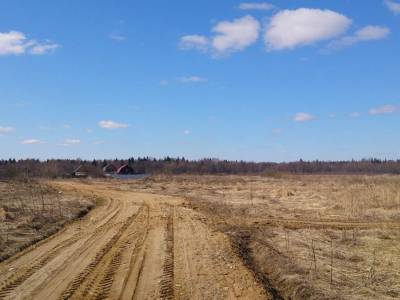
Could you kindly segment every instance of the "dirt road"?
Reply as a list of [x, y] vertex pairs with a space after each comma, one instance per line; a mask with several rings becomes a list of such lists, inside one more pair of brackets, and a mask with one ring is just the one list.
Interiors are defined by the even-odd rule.
[[270, 298], [256, 281], [253, 275], [243, 264], [234, 253], [227, 237], [209, 228], [201, 215], [190, 209], [184, 207], [181, 199], [167, 196], [123, 191], [109, 184], [97, 183], [86, 184], [77, 182], [66, 181], [53, 183], [57, 188], [65, 191], [76, 190], [84, 194], [100, 196], [105, 199], [104, 205], [98, 206], [83, 219], [69, 225], [60, 232], [0, 264], [0, 299], [202, 299], [266, 299]]

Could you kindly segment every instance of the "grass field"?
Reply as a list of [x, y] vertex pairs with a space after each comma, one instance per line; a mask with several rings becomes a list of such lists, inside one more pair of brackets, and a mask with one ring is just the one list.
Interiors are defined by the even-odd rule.
[[65, 223], [85, 215], [94, 205], [97, 199], [83, 198], [77, 193], [66, 195], [47, 184], [35, 181], [13, 181], [15, 182], [0, 183], [0, 262], [19, 251], [34, 243], [43, 239], [58, 231]]

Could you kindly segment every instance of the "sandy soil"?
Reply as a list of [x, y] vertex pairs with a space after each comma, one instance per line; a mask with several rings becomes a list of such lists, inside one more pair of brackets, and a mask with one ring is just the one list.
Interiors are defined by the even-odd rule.
[[0, 299], [177, 299], [267, 299], [271, 298], [257, 281], [254, 275], [235, 254], [228, 237], [208, 226], [202, 215], [183, 205], [183, 200], [178, 197], [119, 190], [109, 183], [95, 182], [89, 184], [69, 181], [51, 183], [58, 189], [68, 192], [79, 192], [89, 197], [94, 195], [106, 199], [104, 204], [95, 208], [84, 218], [67, 226], [61, 231], [47, 239], [32, 246], [0, 264]]

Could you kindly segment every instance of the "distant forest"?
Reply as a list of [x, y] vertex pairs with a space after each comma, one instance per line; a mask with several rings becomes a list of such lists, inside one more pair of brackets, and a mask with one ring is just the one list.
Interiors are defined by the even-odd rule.
[[126, 160], [115, 159], [113, 160], [80, 160], [54, 159], [43, 161], [32, 159], [17, 160], [13, 159], [5, 160], [0, 160], [0, 179], [9, 179], [21, 177], [35, 177], [52, 178], [69, 177], [76, 168], [83, 165], [91, 177], [103, 177], [103, 173], [102, 168], [110, 163], [118, 167], [125, 164], [129, 165], [134, 169], [135, 173], [164, 174], [257, 174], [272, 175], [278, 173], [319, 174], [327, 174], [331, 173], [344, 174], [400, 174], [400, 160], [365, 159], [358, 161], [305, 161], [301, 160], [293, 162], [284, 163], [233, 161], [212, 159], [190, 160], [183, 158], [172, 158], [168, 157], [161, 159], [157, 159], [146, 157], [142, 158], [130, 158]]

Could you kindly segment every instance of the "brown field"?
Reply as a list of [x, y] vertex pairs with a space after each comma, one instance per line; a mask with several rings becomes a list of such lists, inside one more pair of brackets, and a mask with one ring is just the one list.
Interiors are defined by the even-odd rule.
[[[23, 247], [17, 242], [19, 236], [26, 234], [23, 243], [29, 244], [64, 224], [63, 229], [38, 243], [32, 245], [0, 264], [0, 299], [227, 299], [400, 299], [400, 176], [376, 176], [323, 175], [301, 176], [271, 174], [266, 176], [157, 176], [135, 181], [62, 181], [43, 183], [29, 187], [1, 184], [0, 197], [2, 206], [1, 249], [6, 249], [11, 253]], [[87, 203], [98, 204], [85, 217], [81, 210], [91, 206]], [[32, 232], [33, 221], [41, 220], [38, 230]], [[67, 222], [80, 216], [79, 221]]]

